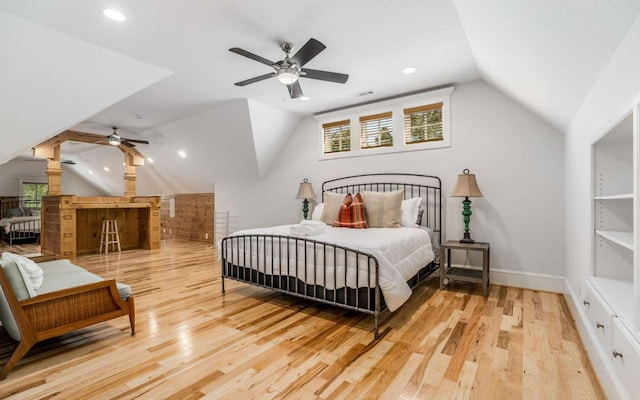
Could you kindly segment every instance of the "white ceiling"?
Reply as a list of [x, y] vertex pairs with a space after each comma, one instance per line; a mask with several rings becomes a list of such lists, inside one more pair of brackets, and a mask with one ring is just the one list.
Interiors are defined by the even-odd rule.
[[[0, 0], [0, 9], [94, 44], [174, 72], [172, 76], [121, 101], [91, 118], [92, 122], [105, 127], [116, 123], [137, 133], [203, 110], [218, 102], [247, 97], [276, 108], [303, 115], [437, 86], [483, 78], [529, 107], [562, 131], [566, 128], [575, 112], [640, 11], [640, 1], [531, 0], [527, 1], [497, 0], [327, 0], [319, 2], [292, 0], [267, 1], [255, 0], [231, 1], [192, 0], [188, 2], [148, 0], [127, 1], [121, 0]], [[351, 77], [345, 86], [303, 78], [302, 88], [312, 101], [291, 100], [282, 85], [273, 79], [237, 88], [234, 82], [270, 72], [269, 67], [229, 52], [229, 47], [239, 47], [272, 60], [282, 59], [283, 54], [277, 45], [289, 40], [299, 48], [311, 37], [321, 40], [328, 48], [308, 64], [309, 68], [348, 73]], [[127, 21], [120, 23], [106, 19], [101, 11], [108, 7], [119, 9], [127, 16]], [[414, 65], [418, 70], [414, 75], [402, 75], [400, 69]], [[359, 93], [374, 90], [374, 96], [355, 97]]]
[[[107, 126], [117, 124], [133, 131], [143, 131], [205, 109], [215, 103], [244, 97], [300, 115], [308, 115], [320, 111], [441, 85], [476, 80], [479, 76], [453, 1], [404, 1], [334, 0], [316, 2], [293, 0], [266, 1], [256, 0], [231, 1], [191, 0], [187, 2], [148, 0], [127, 1], [81, 0], [0, 0], [0, 9], [94, 44], [174, 72], [172, 76], [135, 94], [94, 116], [91, 121]], [[350, 74], [349, 81], [344, 85], [308, 79], [301, 80], [304, 93], [312, 98], [307, 102], [290, 99], [283, 85], [272, 79], [244, 87], [235, 87], [234, 82], [271, 72], [269, 67], [227, 51], [232, 47], [239, 47], [272, 60], [282, 59], [284, 55], [278, 44], [289, 40], [299, 49], [311, 36], [325, 44], [328, 48], [305, 66], [311, 68]], [[128, 18], [123, 24], [109, 20], [101, 14], [106, 6], [120, 9]], [[404, 75], [399, 71], [409, 65], [419, 69], [412, 75]], [[373, 90], [375, 95], [359, 98], [355, 94]]]

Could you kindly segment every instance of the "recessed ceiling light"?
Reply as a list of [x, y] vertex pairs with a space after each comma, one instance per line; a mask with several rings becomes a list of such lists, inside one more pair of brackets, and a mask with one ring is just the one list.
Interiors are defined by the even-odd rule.
[[178, 153], [182, 158], [186, 158], [187, 155], [185, 151], [183, 150], [179, 150]]
[[103, 12], [104, 15], [109, 18], [115, 21], [121, 22], [126, 20], [126, 18], [120, 11], [113, 9], [105, 9]]
[[93, 171], [89, 170], [88, 169], [88, 173], [92, 175], [93, 175]]
[[306, 101], [310, 100], [310, 97], [306, 96], [302, 96], [298, 99], [302, 101]]
[[105, 166], [105, 167], [102, 168], [107, 172], [111, 171], [110, 170], [109, 168]]
[[410, 74], [415, 72], [416, 70], [416, 68], [414, 67], [408, 67], [404, 69], [403, 68], [402, 73], [406, 74]]
[[123, 162], [122, 165], [125, 166], [126, 166], [126, 163]]
[[154, 161], [151, 157], [147, 157], [147, 160], [151, 163], [155, 162]]

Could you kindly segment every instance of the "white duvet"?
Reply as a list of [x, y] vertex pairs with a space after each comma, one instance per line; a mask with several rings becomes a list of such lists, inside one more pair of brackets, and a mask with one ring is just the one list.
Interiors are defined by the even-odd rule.
[[[335, 255], [332, 248], [308, 243], [304, 246], [304, 239], [334, 244], [370, 254], [379, 261], [379, 281], [381, 290], [388, 308], [393, 311], [402, 305], [411, 295], [411, 290], [406, 281], [434, 259], [433, 250], [429, 235], [426, 230], [418, 228], [380, 228], [356, 229], [327, 227], [322, 234], [296, 240], [290, 234], [290, 225], [273, 227], [239, 231], [230, 236], [263, 234], [289, 236], [289, 240], [268, 239], [227, 241], [226, 259], [236, 265], [252, 268], [267, 274], [296, 276], [305, 283], [321, 285], [328, 289], [338, 289], [346, 285], [351, 288], [362, 287], [375, 287], [374, 265], [367, 263], [367, 257], [350, 252], [345, 256], [344, 250], [338, 249]], [[251, 258], [243, 256], [244, 247], [250, 248]], [[293, 268], [297, 257], [299, 266], [307, 265], [296, 272]], [[314, 256], [316, 260], [316, 267], [314, 272]], [[348, 265], [345, 278], [345, 264]]]

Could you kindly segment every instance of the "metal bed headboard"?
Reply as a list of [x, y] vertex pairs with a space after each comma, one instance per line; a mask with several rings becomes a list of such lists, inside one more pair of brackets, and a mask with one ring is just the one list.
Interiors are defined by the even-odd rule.
[[388, 192], [392, 191], [403, 190], [405, 194], [405, 199], [416, 197], [422, 197], [420, 208], [424, 210], [421, 225], [431, 228], [438, 236], [439, 242], [442, 237], [442, 202], [441, 181], [439, 177], [428, 175], [405, 173], [372, 173], [343, 177], [325, 181], [322, 185], [322, 201], [324, 201], [324, 192], [345, 193], [355, 193], [363, 191]]

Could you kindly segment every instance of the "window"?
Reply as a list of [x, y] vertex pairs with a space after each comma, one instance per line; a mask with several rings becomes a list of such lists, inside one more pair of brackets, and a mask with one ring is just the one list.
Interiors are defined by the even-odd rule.
[[21, 186], [22, 200], [21, 206], [27, 208], [41, 208], [42, 197], [46, 196], [48, 188], [47, 183], [31, 182], [24, 181]]
[[323, 124], [323, 153], [326, 154], [349, 151], [351, 150], [350, 142], [351, 138], [350, 125], [350, 119]]
[[441, 141], [444, 139], [443, 134], [443, 102], [416, 107], [404, 109], [404, 132], [405, 144], [414, 144], [435, 141]]
[[393, 146], [393, 126], [392, 111], [378, 114], [360, 117], [361, 135], [361, 148], [366, 149], [382, 147]]

